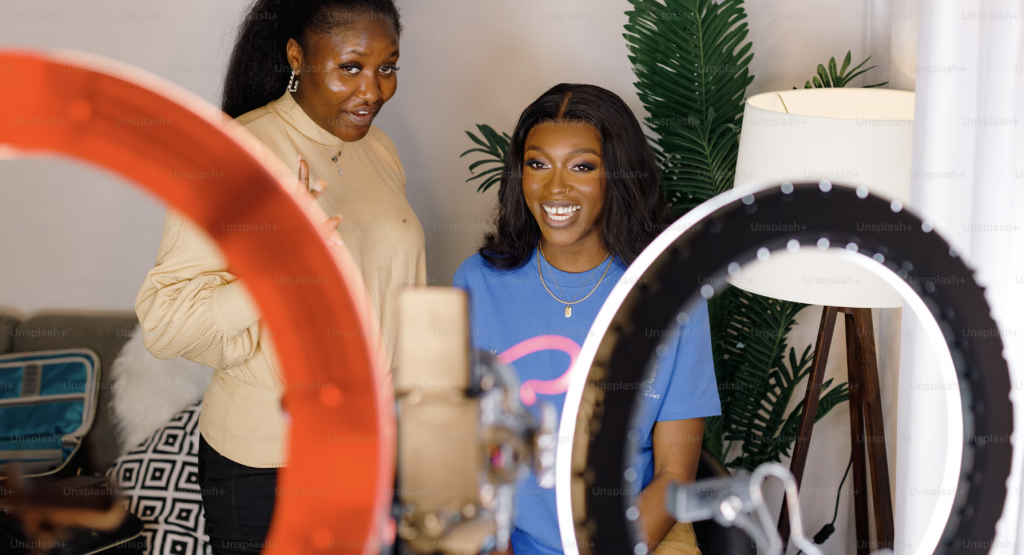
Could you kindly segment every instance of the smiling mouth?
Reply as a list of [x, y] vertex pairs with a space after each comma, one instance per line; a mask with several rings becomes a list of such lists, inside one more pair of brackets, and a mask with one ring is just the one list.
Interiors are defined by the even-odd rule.
[[366, 126], [371, 124], [378, 110], [368, 107], [344, 112], [355, 124], [359, 125]]
[[582, 207], [579, 205], [556, 206], [552, 205], [541, 205], [544, 210], [546, 217], [552, 221], [557, 223], [566, 222], [574, 217]]

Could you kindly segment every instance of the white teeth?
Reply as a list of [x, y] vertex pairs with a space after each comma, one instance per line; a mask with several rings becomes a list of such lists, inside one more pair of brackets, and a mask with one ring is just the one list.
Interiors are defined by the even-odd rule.
[[555, 207], [544, 205], [542, 207], [551, 219], [557, 221], [562, 221], [567, 220], [573, 216], [582, 206], [561, 206]]

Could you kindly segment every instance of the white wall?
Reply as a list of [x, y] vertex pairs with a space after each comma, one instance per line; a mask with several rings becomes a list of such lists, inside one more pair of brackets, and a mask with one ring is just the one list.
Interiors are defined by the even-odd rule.
[[[44, 309], [133, 310], [135, 296], [148, 269], [152, 268], [162, 228], [164, 208], [161, 203], [107, 172], [63, 159], [0, 160], [0, 296], [0, 311], [27, 314]], [[211, 102], [216, 101], [231, 42], [231, 33], [243, 4], [241, 0], [154, 2], [107, 0], [86, 2], [42, 0], [0, 3], [0, 39], [4, 47], [71, 48], [95, 53], [137, 66], [181, 85]]]
[[[598, 84], [620, 94], [640, 118], [646, 116], [636, 95], [623, 34], [628, 0], [399, 0], [405, 26], [398, 94], [383, 110], [377, 122], [396, 142], [408, 175], [408, 196], [423, 225], [427, 241], [428, 271], [432, 284], [449, 284], [457, 265], [478, 246], [497, 190], [477, 194], [460, 153], [472, 146], [464, 132], [483, 122], [510, 133], [522, 109], [547, 88], [562, 81]], [[0, 308], [28, 313], [43, 309], [131, 310], [141, 280], [153, 262], [163, 222], [163, 205], [106, 173], [64, 161], [47, 159], [0, 161], [0, 292]], [[158, 74], [216, 104], [235, 25], [245, 0], [182, 0], [157, 4], [126, 0], [59, 1], [37, 0], [30, 3], [5, 2], [0, 7], [0, 35], [5, 46], [75, 48], [114, 58]], [[840, 61], [850, 49], [856, 64], [869, 54], [880, 67], [853, 85], [889, 80], [898, 88], [913, 89], [916, 34], [915, 0], [776, 0], [771, 2], [751, 1], [746, 6], [755, 56], [751, 68], [756, 77], [747, 94], [800, 86], [832, 55]], [[831, 518], [835, 490], [848, 457], [848, 422], [845, 404], [817, 426], [807, 469], [805, 509], [811, 534]], [[794, 343], [799, 349], [814, 340], [820, 308], [812, 307], [801, 316]], [[825, 547], [825, 553], [847, 553], [851, 521], [845, 503], [841, 506], [838, 533]], [[845, 376], [842, 335], [838, 328], [828, 373]], [[893, 343], [883, 335], [879, 350], [891, 353]], [[883, 388], [895, 379], [895, 373], [883, 375]]]

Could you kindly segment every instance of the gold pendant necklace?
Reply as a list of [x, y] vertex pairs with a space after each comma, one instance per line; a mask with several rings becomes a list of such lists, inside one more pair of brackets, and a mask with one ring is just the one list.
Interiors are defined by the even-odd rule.
[[[541, 269], [540, 261], [542, 257], [547, 263], [540, 246], [540, 242], [538, 241], [537, 249], [538, 253], [538, 271], [541, 282], [547, 292], [557, 301], [566, 305], [564, 311], [564, 316], [567, 318], [571, 317], [572, 311], [572, 305], [582, 302], [591, 296], [600, 285], [610, 268], [611, 264], [610, 260], [601, 277], [587, 296], [577, 301], [576, 298], [596, 272], [596, 268], [591, 274], [574, 297], [572, 301], [566, 301], [564, 293], [562, 292], [548, 261], [551, 276], [563, 298], [561, 299], [554, 295], [545, 283]], [[604, 260], [608, 260], [610, 256], [610, 252], [606, 257], [597, 267], [604, 263]]]

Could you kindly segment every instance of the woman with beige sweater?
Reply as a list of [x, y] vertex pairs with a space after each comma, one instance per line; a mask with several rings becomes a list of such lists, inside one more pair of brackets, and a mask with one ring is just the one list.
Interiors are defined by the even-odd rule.
[[[371, 121], [396, 91], [401, 22], [392, 0], [319, 0], [294, 3], [277, 0], [256, 0], [243, 21], [230, 62], [222, 108], [257, 137], [286, 163], [296, 167], [300, 183], [310, 184], [318, 201], [358, 266], [381, 325], [382, 342], [392, 368], [395, 339], [397, 292], [404, 286], [425, 284], [424, 234], [419, 221], [406, 200], [404, 172], [393, 142]], [[242, 280], [230, 274], [229, 265], [209, 237], [179, 213], [169, 208], [155, 266], [148, 274], [135, 302], [147, 348], [158, 358], [182, 357], [217, 369], [205, 395], [200, 420], [199, 483], [203, 496], [207, 529], [215, 553], [257, 553], [263, 549], [274, 505], [277, 468], [285, 465], [285, 417], [279, 405], [284, 388], [270, 337]]]

